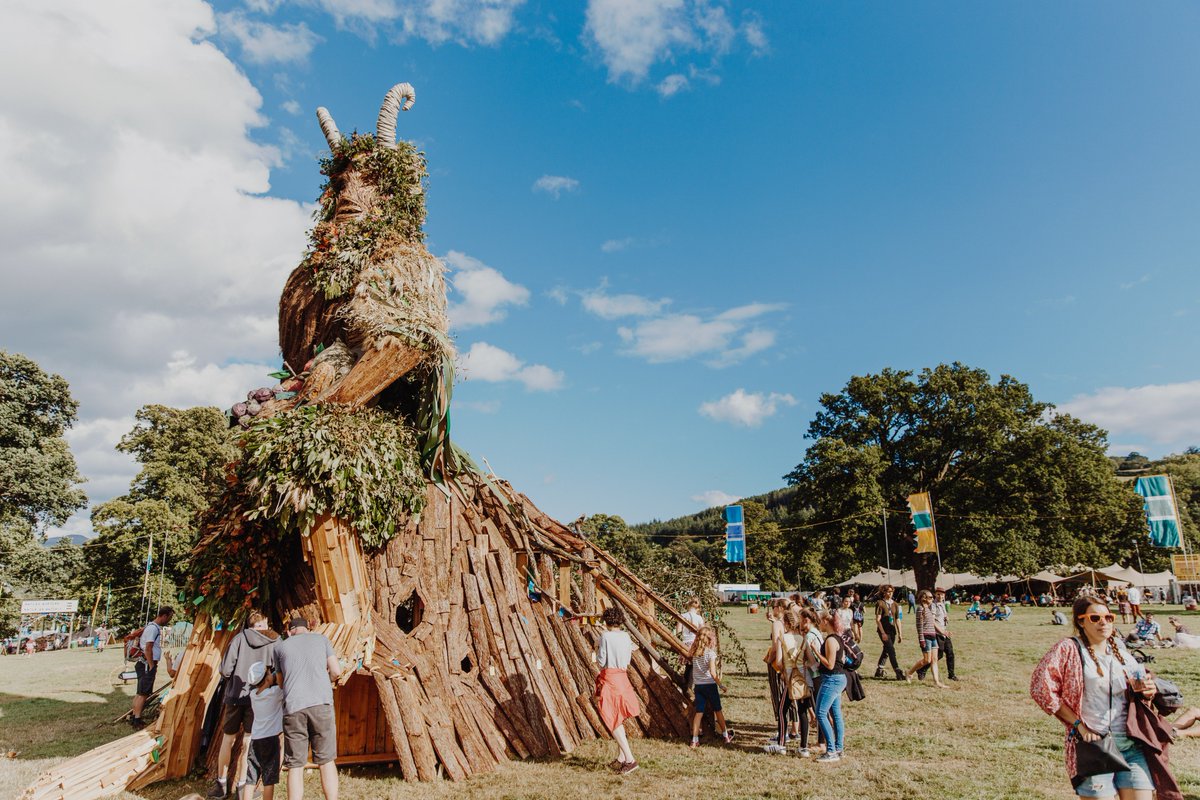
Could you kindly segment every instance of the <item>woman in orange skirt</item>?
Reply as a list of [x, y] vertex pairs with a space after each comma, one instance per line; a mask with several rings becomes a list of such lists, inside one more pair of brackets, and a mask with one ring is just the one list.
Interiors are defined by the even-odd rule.
[[631, 751], [627, 735], [623, 726], [625, 720], [640, 714], [640, 703], [628, 679], [627, 671], [635, 646], [630, 636], [623, 628], [625, 617], [623, 611], [614, 605], [604, 611], [601, 618], [604, 628], [600, 640], [597, 656], [600, 672], [596, 679], [595, 695], [600, 717], [612, 734], [618, 749], [617, 757], [609, 766], [619, 774], [627, 774], [637, 769], [638, 765]]

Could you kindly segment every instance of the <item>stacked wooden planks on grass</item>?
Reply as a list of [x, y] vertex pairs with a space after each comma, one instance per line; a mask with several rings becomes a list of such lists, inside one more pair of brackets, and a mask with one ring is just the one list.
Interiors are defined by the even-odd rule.
[[59, 768], [42, 774], [36, 783], [27, 789], [22, 796], [22, 800], [58, 800], [63, 797], [72, 800], [94, 800], [121, 792], [132, 778], [161, 760], [163, 739], [149, 728], [118, 739], [65, 762]]

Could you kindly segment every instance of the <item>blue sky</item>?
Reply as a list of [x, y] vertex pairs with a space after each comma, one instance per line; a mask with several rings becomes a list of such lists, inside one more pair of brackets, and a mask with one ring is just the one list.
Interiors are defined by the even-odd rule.
[[[465, 358], [453, 416], [454, 438], [558, 518], [605, 511], [638, 521], [696, 511], [715, 500], [776, 489], [808, 445], [803, 435], [821, 392], [838, 390], [852, 374], [957, 360], [1029, 382], [1036, 395], [1109, 428], [1114, 448], [1158, 455], [1200, 443], [1200, 382], [1197, 347], [1200, 155], [1199, 65], [1194, 40], [1200, 9], [1187, 4], [758, 3], [710, 0], [547, 2], [512, 0], [349, 0], [128, 3], [131, 16], [179, 17], [143, 37], [163, 45], [143, 63], [175, 62], [183, 97], [161, 95], [176, 120], [205, 107], [243, 210], [220, 223], [241, 246], [215, 253], [194, 269], [256, 255], [236, 275], [262, 269], [264, 285], [241, 292], [244, 308], [221, 299], [186, 333], [157, 318], [132, 288], [108, 309], [136, 320], [123, 333], [177, 342], [150, 353], [107, 347], [100, 360], [146, 387], [116, 402], [66, 353], [69, 342], [40, 340], [26, 324], [0, 328], [5, 346], [32, 354], [82, 387], [81, 463], [102, 473], [94, 499], [127, 483], [129, 467], [99, 453], [141, 401], [208, 402], [214, 386], [229, 394], [274, 360], [271, 299], [303, 248], [303, 223], [320, 181], [315, 160], [325, 147], [313, 111], [326, 105], [343, 131], [372, 129], [382, 95], [399, 80], [414, 83], [418, 101], [397, 128], [426, 152], [430, 166], [428, 246], [448, 263], [456, 341]], [[134, 120], [130, 128], [203, 159], [183, 124]], [[233, 201], [205, 178], [206, 205], [180, 208], [174, 221], [201, 226]], [[71, 100], [57, 83], [30, 107], [52, 120]], [[96, 90], [134, 99], [140, 88], [126, 79]], [[114, 263], [145, 239], [104, 243]], [[196, 337], [198, 327], [232, 327], [247, 335]], [[38, 31], [70, 35], [26, 8]]]

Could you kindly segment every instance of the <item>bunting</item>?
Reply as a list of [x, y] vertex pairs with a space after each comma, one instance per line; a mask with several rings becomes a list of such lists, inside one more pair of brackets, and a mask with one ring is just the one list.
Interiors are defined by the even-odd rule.
[[911, 494], [907, 499], [910, 510], [912, 524], [916, 537], [916, 545], [915, 552], [919, 553], [932, 552], [937, 552], [937, 542], [930, 497], [927, 492]]
[[742, 505], [730, 505], [725, 508], [724, 515], [726, 522], [726, 561], [730, 563], [744, 563], [746, 555], [745, 546], [745, 530]]
[[1160, 547], [1179, 547], [1181, 543], [1180, 527], [1170, 478], [1165, 474], [1138, 478], [1135, 485], [1135, 491], [1144, 498], [1144, 506], [1149, 528], [1149, 536], [1153, 544]]

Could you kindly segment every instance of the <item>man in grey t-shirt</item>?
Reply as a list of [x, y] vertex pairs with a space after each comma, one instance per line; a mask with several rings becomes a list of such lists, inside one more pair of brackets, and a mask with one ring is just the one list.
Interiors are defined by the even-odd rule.
[[307, 621], [295, 616], [288, 624], [289, 637], [274, 648], [275, 667], [281, 677], [284, 699], [284, 713], [283, 724], [285, 743], [284, 767], [288, 769], [288, 797], [293, 800], [301, 800], [303, 796], [303, 770], [311, 746], [313, 761], [319, 768], [323, 794], [327, 800], [338, 800], [338, 777], [335, 763], [337, 738], [332, 686], [341, 674], [341, 668], [330, 642], [324, 635], [309, 631]]

